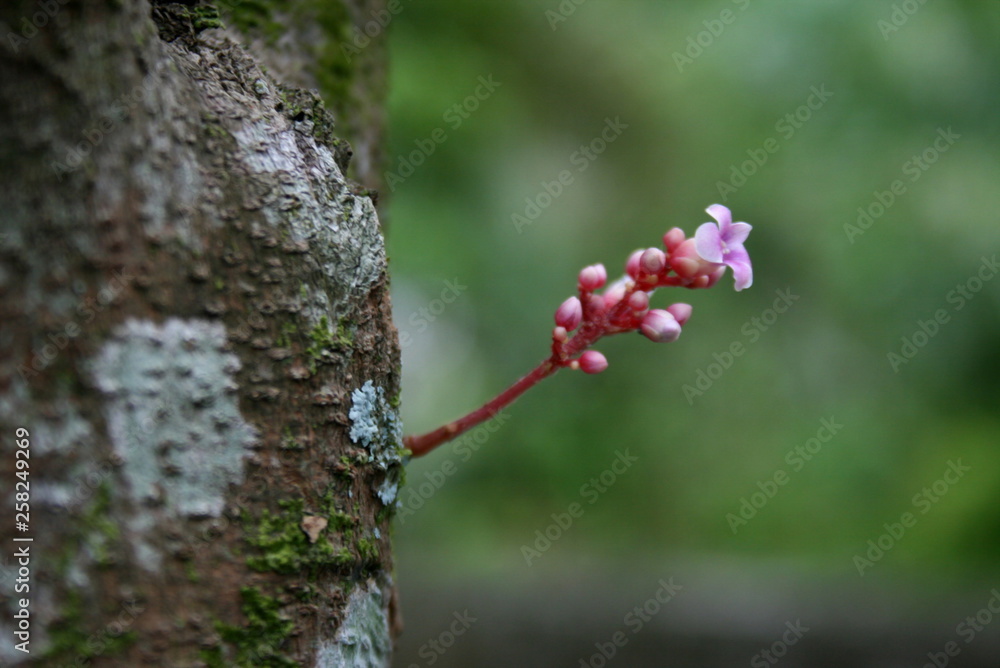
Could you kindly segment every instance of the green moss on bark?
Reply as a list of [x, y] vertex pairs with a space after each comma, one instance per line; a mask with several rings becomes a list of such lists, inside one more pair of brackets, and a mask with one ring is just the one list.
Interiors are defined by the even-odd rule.
[[47, 629], [51, 645], [44, 655], [46, 659], [63, 662], [74, 660], [89, 663], [89, 660], [101, 656], [109, 656], [123, 651], [136, 641], [137, 635], [134, 631], [108, 626], [97, 630], [87, 629], [87, 620], [92, 618], [91, 610], [86, 613], [83, 599], [77, 591], [69, 590], [58, 620]]
[[[247, 558], [247, 564], [251, 569], [261, 572], [274, 572], [282, 574], [307, 573], [313, 578], [322, 568], [353, 569], [359, 566], [365, 570], [378, 568], [380, 555], [376, 540], [360, 534], [361, 519], [336, 509], [334, 501], [335, 497], [331, 491], [324, 498], [320, 508], [314, 511], [307, 510], [302, 499], [280, 501], [280, 512], [274, 513], [266, 511], [255, 521], [245, 519], [246, 541], [253, 551]], [[308, 515], [321, 517], [327, 521], [327, 525], [312, 542], [302, 526], [303, 519]]]
[[327, 0], [304, 0], [298, 3], [287, 0], [243, 0], [239, 2], [220, 0], [219, 4], [231, 24], [246, 36], [261, 37], [273, 45], [288, 29], [289, 23], [297, 25], [313, 24], [319, 26], [324, 38], [314, 45], [313, 57], [309, 59], [311, 66], [311, 73], [324, 97], [336, 111], [338, 117], [347, 117], [346, 111], [354, 107], [353, 85], [358, 74], [362, 59], [350, 56], [352, 49], [356, 50], [351, 40], [352, 20], [344, 4]]
[[281, 603], [276, 599], [265, 595], [253, 587], [244, 587], [240, 590], [243, 601], [241, 609], [248, 622], [244, 625], [238, 626], [216, 623], [216, 629], [221, 639], [228, 647], [217, 646], [203, 651], [202, 658], [210, 668], [224, 668], [234, 666], [250, 668], [264, 667], [269, 668], [295, 668], [299, 664], [286, 656], [283, 650], [295, 623], [281, 614]]
[[342, 538], [339, 545], [334, 542], [340, 536], [330, 536], [329, 529], [343, 532], [343, 527], [357, 525], [357, 520], [335, 510], [331, 510], [324, 514], [328, 522], [328, 528], [312, 543], [300, 524], [306, 514], [303, 501], [299, 499], [280, 501], [281, 512], [275, 513], [265, 511], [256, 523], [247, 523], [246, 542], [255, 549], [255, 553], [246, 558], [249, 568], [262, 572], [271, 571], [283, 574], [291, 574], [307, 571], [315, 574], [317, 569], [325, 567], [339, 568], [350, 565], [355, 559]]

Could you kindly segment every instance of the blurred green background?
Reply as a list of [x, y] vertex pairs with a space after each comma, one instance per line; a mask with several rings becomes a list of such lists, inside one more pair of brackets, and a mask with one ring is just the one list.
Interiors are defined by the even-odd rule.
[[[1000, 2], [652, 2], [401, 2], [391, 22], [390, 138], [386, 168], [388, 234], [395, 319], [404, 345], [402, 410], [407, 433], [424, 432], [479, 406], [546, 357], [553, 311], [573, 291], [579, 268], [600, 261], [616, 276], [632, 249], [654, 245], [675, 224], [692, 235], [709, 203], [722, 202], [755, 228], [746, 244], [756, 269], [753, 288], [736, 294], [730, 274], [711, 291], [660, 291], [653, 303], [691, 302], [695, 312], [677, 343], [658, 346], [635, 334], [598, 343], [611, 365], [598, 377], [564, 371], [519, 399], [494, 433], [480, 433], [480, 450], [447, 445], [410, 465], [395, 541], [404, 616], [411, 622], [398, 665], [431, 665], [418, 648], [450, 622], [425, 611], [458, 579], [471, 591], [543, 591], [558, 574], [574, 573], [586, 581], [645, 580], [650, 594], [658, 579], [719, 568], [746, 581], [778, 573], [793, 585], [822, 582], [862, 609], [886, 586], [909, 592], [923, 621], [944, 640], [1000, 586], [1000, 278], [996, 278], [1000, 236]], [[575, 501], [585, 512], [528, 566], [523, 550]], [[861, 578], [856, 560], [908, 511], [916, 521]], [[597, 605], [596, 636], [567, 644], [583, 659], [631, 606]], [[637, 462], [595, 499], [580, 489], [627, 449]], [[732, 515], [782, 469], [786, 483], [734, 532]], [[787, 455], [816, 437], [825, 418], [842, 426], [808, 462]], [[591, 160], [578, 152], [604, 132], [609, 120], [620, 128]], [[915, 665], [939, 645], [917, 641], [904, 657]], [[504, 665], [458, 657], [456, 649], [436, 665]], [[564, 169], [573, 177], [555, 198], [544, 195]], [[728, 605], [753, 616], [761, 601], [752, 597]], [[795, 297], [784, 313], [769, 312], [782, 290]], [[968, 472], [932, 487], [958, 459]], [[518, 613], [544, 618], [555, 602]], [[725, 359], [733, 342], [743, 343], [743, 355]], [[955, 614], [942, 612], [941, 600], [956, 598]], [[776, 606], [774, 620], [796, 615]], [[467, 637], [466, 649], [488, 642]]]

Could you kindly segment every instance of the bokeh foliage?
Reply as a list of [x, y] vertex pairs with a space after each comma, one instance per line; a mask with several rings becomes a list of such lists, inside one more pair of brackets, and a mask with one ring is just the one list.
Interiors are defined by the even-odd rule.
[[[559, 2], [406, 2], [391, 24], [390, 171], [438, 127], [447, 139], [389, 194], [389, 242], [396, 320], [404, 338], [404, 419], [408, 432], [424, 431], [479, 405], [545, 356], [552, 312], [574, 288], [577, 269], [600, 260], [616, 275], [631, 249], [656, 244], [670, 225], [693, 231], [733, 170], [773, 137], [779, 149], [723, 202], [755, 228], [747, 244], [755, 265], [755, 285], [747, 292], [732, 292], [731, 276], [711, 291], [659, 293], [654, 302], [690, 301], [695, 313], [678, 343], [657, 346], [636, 335], [599, 343], [611, 367], [598, 377], [562, 372], [514, 404], [508, 421], [466, 462], [447, 446], [408, 467], [411, 486], [452, 459], [458, 470], [426, 504], [396, 529], [398, 550], [447, 552], [449, 565], [517, 562], [520, 546], [580, 497], [579, 488], [627, 448], [640, 459], [543, 558], [573, 560], [585, 555], [696, 552], [791, 557], [840, 574], [853, 572], [852, 556], [913, 506], [911, 499], [959, 458], [973, 469], [918, 521], [876, 570], [906, 569], [955, 577], [974, 573], [1000, 557], [1000, 278], [992, 278], [959, 310], [948, 294], [1000, 251], [1000, 5], [980, 2], [926, 3], [890, 33], [891, 2], [585, 2], [553, 30], [547, 15]], [[789, 473], [789, 483], [735, 536], [725, 518], [780, 467]], [[617, 116], [629, 126], [584, 172], [576, 171], [570, 156]], [[682, 390], [737, 340], [747, 349], [691, 406]], [[566, 168], [575, 179], [534, 221], [518, 230], [511, 218]], [[844, 427], [800, 472], [783, 461], [831, 416]], [[941, 308], [950, 318], [897, 373], [887, 359]], [[898, 178], [907, 188], [862, 234], [850, 236], [844, 229]], [[501, 85], [455, 128], [445, 113], [475, 91], [478, 77], [492, 75]], [[681, 68], [676, 59], [726, 9], [736, 18]], [[903, 169], [949, 128], [961, 136], [923, 172]], [[791, 133], [776, 123], [805, 104], [814, 86], [833, 94]], [[800, 298], [765, 331], [754, 326], [783, 288]], [[440, 300], [448, 280], [464, 286], [449, 304]]]

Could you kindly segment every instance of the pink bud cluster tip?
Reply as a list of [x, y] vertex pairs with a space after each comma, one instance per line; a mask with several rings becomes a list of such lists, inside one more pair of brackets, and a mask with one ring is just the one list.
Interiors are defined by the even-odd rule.
[[710, 288], [718, 282], [729, 266], [733, 271], [736, 291], [742, 290], [752, 285], [752, 266], [744, 244], [752, 227], [744, 222], [733, 223], [729, 208], [716, 203], [706, 210], [717, 222], [700, 224], [693, 238], [688, 238], [680, 228], [674, 227], [663, 235], [663, 249], [652, 247], [634, 251], [625, 262], [625, 274], [609, 285], [607, 271], [601, 263], [584, 267], [579, 273], [577, 283], [578, 295], [567, 298], [555, 312], [550, 356], [531, 372], [490, 402], [461, 419], [419, 437], [407, 436], [403, 442], [415, 456], [422, 454], [494, 415], [541, 379], [564, 367], [581, 370], [589, 374], [599, 374], [609, 366], [604, 355], [588, 348], [605, 336], [636, 331], [655, 343], [675, 342], [692, 314], [692, 307], [685, 303], [674, 303], [664, 309], [649, 308], [652, 294], [661, 287]]

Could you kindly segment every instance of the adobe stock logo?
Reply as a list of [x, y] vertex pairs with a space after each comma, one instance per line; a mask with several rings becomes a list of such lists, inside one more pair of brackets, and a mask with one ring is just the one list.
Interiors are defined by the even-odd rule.
[[[415, 173], [418, 168], [422, 166], [449, 137], [444, 127], [436, 127], [425, 137], [414, 140], [413, 145], [416, 147], [407, 154], [398, 156], [395, 170], [386, 172], [383, 177], [392, 192]], [[450, 106], [443, 112], [441, 119], [454, 131], [458, 130], [503, 83], [494, 79], [492, 74], [478, 77], [476, 88], [461, 101]]]
[[759, 316], [752, 317], [741, 326], [740, 333], [748, 339], [745, 344], [739, 340], [735, 340], [723, 351], [713, 353], [713, 361], [706, 366], [697, 370], [694, 383], [681, 386], [683, 393], [689, 404], [693, 406], [695, 398], [704, 395], [725, 372], [732, 367], [736, 360], [747, 352], [749, 346], [757, 342], [760, 338], [777, 320], [779, 315], [785, 313], [799, 297], [786, 288], [775, 290], [776, 297], [771, 307], [761, 312]]
[[[702, 21], [702, 25], [705, 29], [687, 37], [686, 46], [683, 52], [676, 51], [672, 54], [672, 58], [680, 73], [713, 46], [725, 31], [726, 27], [734, 23], [739, 15], [731, 9], [725, 8], [719, 14], [717, 18], [709, 19]], [[741, 13], [750, 6], [750, 0], [732, 0]]]
[[[899, 372], [902, 367], [907, 364], [938, 334], [942, 327], [951, 321], [951, 313], [943, 308], [938, 308], [928, 320], [919, 319], [915, 330], [908, 336], [900, 337], [901, 344], [898, 352], [894, 350], [887, 353], [888, 362], [895, 373]], [[985, 283], [993, 279], [1000, 268], [996, 253], [989, 258], [983, 256], [977, 271], [963, 282], [959, 283], [945, 295], [945, 302], [952, 305], [952, 311], [959, 311], [984, 288]]]
[[[866, 205], [857, 207], [857, 218], [855, 223], [845, 223], [843, 228], [849, 242], [854, 245], [856, 239], [861, 236], [899, 200], [908, 190], [907, 184], [901, 177], [892, 181], [885, 190], [875, 190], [872, 194], [872, 200]], [[911, 184], [916, 182], [962, 137], [949, 126], [947, 130], [938, 127], [936, 138], [920, 152], [914, 154], [901, 165], [901, 173]]]
[[[731, 512], [726, 515], [726, 520], [733, 534], [753, 520], [758, 514], [779, 492], [791, 479], [784, 468], [779, 467], [763, 481], [758, 480], [756, 484], [758, 490], [740, 499], [740, 505], [735, 513]], [[815, 436], [808, 439], [804, 443], [787, 451], [783, 460], [791, 469], [793, 473], [799, 472], [823, 450], [825, 444], [829, 443], [845, 426], [837, 422], [835, 416], [829, 418], [822, 418]]]
[[862, 577], [896, 545], [918, 522], [920, 517], [928, 513], [972, 468], [963, 464], [961, 458], [947, 461], [947, 468], [941, 477], [923, 488], [911, 498], [911, 504], [919, 513], [903, 512], [897, 522], [883, 523], [884, 532], [875, 538], [868, 540], [866, 544], [867, 550], [861, 554], [855, 554], [853, 558], [854, 565]]
[[[521, 545], [521, 553], [528, 566], [550, 549], [574, 524], [576, 520], [584, 515], [586, 508], [582, 503], [574, 502], [567, 507], [565, 512], [551, 514], [552, 523], [542, 529], [537, 529], [534, 533], [535, 540], [530, 544]], [[616, 457], [606, 469], [582, 485], [579, 490], [579, 495], [586, 500], [588, 505], [593, 505], [617, 482], [620, 477], [632, 467], [638, 458], [630, 454], [630, 449], [625, 449], [623, 453], [620, 449], [615, 452]]]
[[[460, 283], [457, 276], [452, 280], [444, 280], [444, 287], [437, 298], [432, 299], [424, 306], [411, 313], [406, 321], [413, 327], [416, 336], [423, 334], [449, 306], [459, 299], [464, 292], [468, 290], [468, 286]], [[401, 348], [406, 348], [414, 342], [414, 334], [398, 326], [399, 332], [399, 342]]]
[[587, 170], [629, 126], [620, 120], [620, 115], [613, 119], [606, 117], [602, 130], [587, 144], [581, 144], [568, 158], [568, 162], [575, 168], [575, 172], [569, 169], [563, 169], [550, 181], [541, 181], [542, 189], [533, 197], [526, 197], [523, 214], [516, 212], [511, 214], [511, 222], [518, 233], [522, 233], [524, 227], [533, 224], [554, 201], [561, 196], [567, 187], [573, 184], [577, 174], [581, 174]]
[[[722, 201], [726, 202], [730, 196], [743, 186], [769, 161], [771, 156], [778, 153], [782, 145], [778, 138], [772, 136], [764, 140], [758, 148], [748, 148], [745, 153], [749, 158], [739, 163], [731, 163], [728, 181], [717, 180], [716, 186]], [[777, 119], [774, 126], [775, 130], [783, 141], [787, 142], [814, 117], [814, 112], [818, 112], [835, 94], [827, 89], [825, 83], [818, 86], [811, 86], [809, 93], [801, 105]]]

